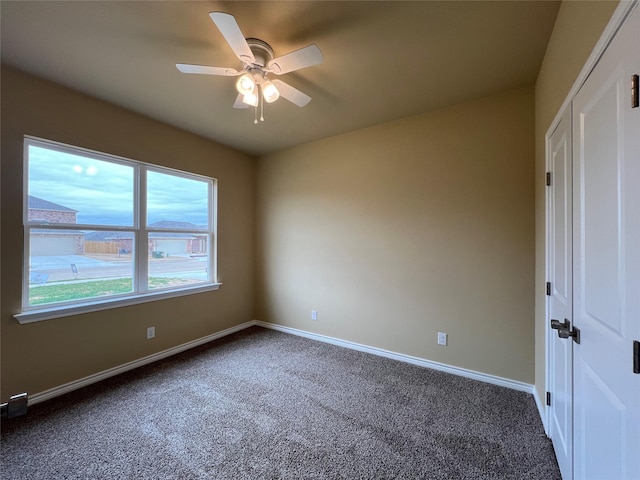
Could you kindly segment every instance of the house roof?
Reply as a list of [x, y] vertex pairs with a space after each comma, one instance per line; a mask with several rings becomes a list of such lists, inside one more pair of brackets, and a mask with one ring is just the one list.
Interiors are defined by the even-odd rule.
[[58, 211], [73, 212], [77, 213], [78, 211], [59, 204], [54, 203], [28, 194], [28, 209], [43, 210]]
[[91, 232], [87, 232], [84, 240], [91, 241], [114, 241], [120, 239], [133, 239], [134, 237], [133, 232], [123, 232], [101, 231], [95, 231]]
[[[133, 239], [134, 237], [133, 232], [124, 232], [102, 231], [87, 232], [85, 238], [88, 241], [114, 241], [126, 239]], [[173, 233], [163, 232], [150, 232], [148, 237], [152, 239], [159, 238], [190, 239], [198, 238], [198, 236], [191, 233], [183, 233], [177, 232]]]
[[196, 230], [206, 230], [206, 227], [202, 227], [189, 222], [175, 221], [159, 221], [148, 225], [152, 228], [173, 229]]
[[41, 229], [31, 229], [31, 234], [48, 235], [67, 235], [80, 236], [85, 236], [85, 232], [78, 230], [73, 230], [51, 229]]

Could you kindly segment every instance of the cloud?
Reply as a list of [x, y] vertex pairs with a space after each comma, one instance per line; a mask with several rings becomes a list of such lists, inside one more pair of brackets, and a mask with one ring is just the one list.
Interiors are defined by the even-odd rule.
[[[134, 192], [134, 183], [136, 176], [136, 169], [131, 165], [102, 161], [86, 156], [76, 155], [31, 145], [29, 149], [29, 165], [28, 180], [29, 194], [73, 209], [78, 211], [78, 223], [125, 226], [133, 226]], [[148, 170], [148, 187], [147, 204], [149, 224], [161, 221], [184, 221], [200, 225], [207, 225], [208, 190], [209, 182]]]
[[171, 221], [187, 221], [199, 225], [207, 225], [208, 190], [209, 186], [207, 182], [170, 175], [149, 170], [147, 178], [147, 207], [149, 223], [166, 220]]

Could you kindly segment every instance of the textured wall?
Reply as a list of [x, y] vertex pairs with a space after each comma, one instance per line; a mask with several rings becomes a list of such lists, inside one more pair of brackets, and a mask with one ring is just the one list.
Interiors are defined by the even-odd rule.
[[[258, 296], [257, 317], [263, 320], [533, 384], [534, 195], [533, 190], [534, 146], [533, 87], [529, 87], [296, 147], [261, 158], [258, 165]], [[436, 346], [437, 331], [449, 333], [449, 347]], [[318, 309], [318, 321], [310, 321], [310, 310]]]
[[[2, 144], [1, 148], [2, 188], [1, 308], [0, 312], [2, 385], [1, 396], [4, 402], [11, 395], [25, 391], [33, 394], [149, 355], [253, 319], [254, 292], [255, 186], [255, 160], [226, 147], [11, 69], [2, 67]], [[22, 267], [23, 138], [25, 134], [217, 178], [219, 183], [218, 238], [218, 272], [222, 287], [217, 291], [22, 325], [11, 316], [20, 311]], [[156, 338], [146, 341], [146, 326], [156, 325]]]

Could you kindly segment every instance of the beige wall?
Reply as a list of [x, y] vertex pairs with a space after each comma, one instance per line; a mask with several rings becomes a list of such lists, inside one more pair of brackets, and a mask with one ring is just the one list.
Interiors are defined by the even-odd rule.
[[536, 155], [535, 178], [536, 206], [535, 214], [536, 236], [535, 331], [535, 384], [539, 398], [544, 398], [545, 378], [545, 296], [544, 285], [546, 281], [545, 274], [545, 187], [544, 183], [545, 163], [545, 135], [556, 115], [617, 6], [618, 1], [564, 1], [561, 6], [556, 21], [539, 74], [536, 85], [535, 118], [535, 145]]
[[[517, 90], [296, 147], [261, 158], [258, 165], [258, 264], [257, 313], [258, 319], [533, 384], [534, 184], [534, 99], [532, 87]], [[436, 346], [437, 331], [449, 333], [449, 347]], [[318, 321], [310, 321], [310, 310], [318, 309]]]
[[[2, 402], [11, 395], [25, 391], [32, 394], [120, 365], [253, 319], [254, 293], [255, 211], [255, 160], [215, 143], [55, 85], [3, 67], [1, 80], [2, 124], [1, 170], [2, 240], [1, 248], [2, 280], [0, 320], [1, 324]], [[22, 143], [24, 134], [31, 135], [217, 178], [219, 183], [218, 247], [220, 290], [212, 292], [23, 325], [19, 324], [11, 315], [20, 311], [22, 266]], [[146, 328], [150, 325], [156, 325], [156, 339], [146, 341]]]
[[[1, 283], [2, 401], [21, 391], [36, 393], [256, 318], [529, 383], [535, 381], [540, 397], [544, 389], [544, 135], [618, 2], [568, 1], [562, 4], [535, 89], [525, 88], [293, 148], [259, 159], [257, 199], [254, 160], [223, 146], [7, 68], [2, 68], [2, 216]], [[224, 285], [219, 291], [20, 326], [10, 315], [20, 310], [21, 245], [22, 137], [23, 133], [219, 178], [219, 276]], [[437, 331], [450, 333], [448, 347], [436, 346]], [[157, 339], [145, 340], [146, 326], [156, 324]], [[535, 289], [534, 284], [534, 177], [535, 181]], [[310, 309], [318, 309], [318, 322], [310, 321]], [[258, 288], [254, 313], [254, 280]]]

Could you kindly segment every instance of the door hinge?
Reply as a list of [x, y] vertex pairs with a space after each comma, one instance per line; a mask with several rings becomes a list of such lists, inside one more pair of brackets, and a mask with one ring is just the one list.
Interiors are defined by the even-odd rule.
[[640, 84], [639, 76], [640, 75], [636, 74], [631, 76], [631, 107], [636, 108], [640, 106], [639, 84]]
[[551, 392], [546, 392], [546, 404], [547, 406], [551, 406]]
[[551, 172], [546, 172], [546, 186], [551, 186]]
[[546, 282], [546, 294], [547, 296], [551, 296], [551, 282]]
[[633, 345], [633, 373], [638, 374], [640, 374], [640, 341], [634, 340]]

